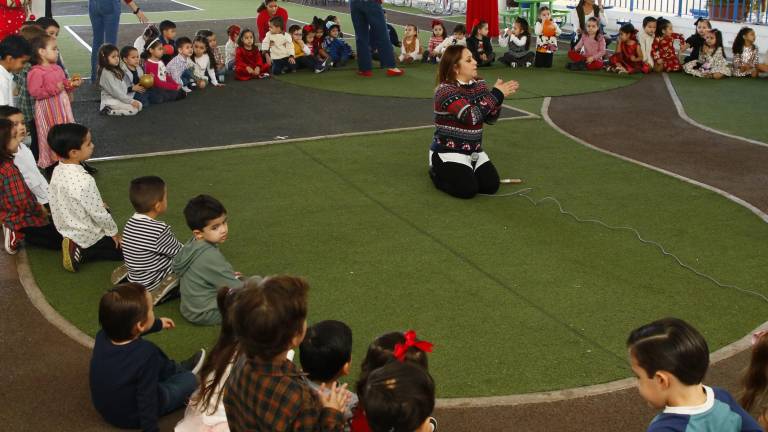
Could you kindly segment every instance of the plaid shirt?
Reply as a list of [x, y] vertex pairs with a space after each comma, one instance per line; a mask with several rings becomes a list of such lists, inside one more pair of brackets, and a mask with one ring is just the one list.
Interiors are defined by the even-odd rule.
[[225, 59], [224, 55], [221, 50], [217, 45], [216, 47], [212, 47], [212, 50], [214, 54], [215, 60], [215, 64], [214, 68], [217, 72], [225, 67]]
[[32, 65], [32, 64], [28, 62], [24, 66], [20, 73], [14, 75], [14, 80], [18, 86], [19, 92], [18, 108], [21, 110], [28, 130], [29, 131], [34, 121], [34, 101], [28, 92], [27, 81], [27, 77]]
[[257, 358], [247, 358], [243, 355], [233, 368], [224, 393], [224, 405], [231, 432], [250, 431], [335, 431], [344, 432], [344, 423], [342, 413], [334, 409], [323, 408], [318, 395], [310, 387], [308, 381], [295, 364], [288, 360], [273, 362], [266, 362]]
[[11, 159], [0, 162], [0, 177], [2, 184], [0, 191], [0, 220], [3, 225], [16, 232], [19, 240], [23, 240], [22, 228], [44, 226], [50, 223], [36, 199], [24, 181], [22, 175]]

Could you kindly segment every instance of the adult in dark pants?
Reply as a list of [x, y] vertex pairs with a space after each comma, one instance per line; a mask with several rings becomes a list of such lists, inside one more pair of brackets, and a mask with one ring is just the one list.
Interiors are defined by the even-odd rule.
[[404, 72], [396, 67], [394, 54], [392, 46], [389, 42], [389, 37], [383, 11], [380, 0], [350, 0], [350, 11], [355, 32], [358, 66], [358, 75], [366, 77], [372, 76], [371, 38], [375, 40], [374, 44], [378, 49], [381, 66], [387, 68], [387, 76], [400, 76]]
[[[89, 0], [88, 6], [90, 19], [93, 31], [91, 59], [91, 82], [96, 84], [97, 64], [98, 52], [101, 46], [105, 43], [117, 45], [117, 37], [119, 26], [121, 10], [120, 0]], [[132, 0], [123, 0], [132, 10], [141, 23], [147, 23], [148, 19], [141, 10], [139, 6]]]
[[499, 118], [504, 98], [515, 92], [518, 87], [518, 82], [497, 80], [493, 88], [489, 89], [483, 79], [477, 77], [477, 63], [470, 51], [463, 46], [455, 45], [447, 48], [440, 61], [438, 72], [439, 84], [435, 92], [434, 105], [436, 131], [429, 152], [429, 173], [435, 187], [455, 197], [467, 199], [474, 197], [477, 193], [494, 194], [499, 188], [500, 180], [496, 169], [482, 146], [483, 123], [493, 124]]

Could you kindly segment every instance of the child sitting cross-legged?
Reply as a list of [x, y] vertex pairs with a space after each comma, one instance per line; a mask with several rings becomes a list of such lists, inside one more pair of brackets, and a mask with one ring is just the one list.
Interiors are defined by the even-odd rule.
[[589, 70], [594, 71], [603, 69], [603, 57], [606, 53], [606, 47], [605, 38], [599, 32], [599, 21], [593, 17], [587, 20], [586, 27], [587, 34], [581, 37], [573, 49], [568, 52], [568, 57], [572, 62], [567, 64], [566, 68], [572, 70]]
[[297, 67], [294, 55], [294, 49], [292, 37], [285, 33], [283, 19], [279, 16], [274, 16], [269, 21], [269, 31], [264, 37], [261, 43], [261, 51], [268, 51], [272, 62], [271, 74], [275, 75], [279, 75], [285, 72], [295, 72]]
[[142, 335], [175, 328], [175, 323], [169, 318], [155, 318], [151, 296], [141, 284], [126, 283], [114, 287], [104, 294], [100, 300], [98, 316], [101, 328], [96, 336], [90, 366], [90, 385], [92, 402], [95, 408], [108, 423], [119, 428], [140, 428], [146, 432], [158, 432], [158, 418], [183, 407], [197, 386], [196, 374], [204, 361], [205, 351], [201, 350], [180, 364], [173, 361], [156, 345], [143, 339]]
[[235, 53], [235, 60], [234, 67], [235, 79], [243, 81], [247, 80], [269, 78], [269, 73], [259, 50], [256, 46], [254, 31], [245, 28], [240, 34], [238, 38], [238, 46]]
[[220, 87], [224, 85], [219, 82], [217, 70], [215, 68], [215, 54], [210, 46], [206, 37], [198, 34], [193, 41], [193, 52], [192, 57], [194, 69], [193, 72], [194, 77], [199, 80], [202, 89], [205, 87], [205, 83], [209, 82], [215, 87]]
[[228, 229], [226, 209], [219, 201], [209, 195], [200, 195], [191, 199], [184, 209], [184, 216], [193, 236], [175, 256], [173, 262], [173, 272], [179, 277], [181, 298], [180, 307], [181, 314], [190, 322], [200, 325], [213, 325], [221, 323], [222, 318], [216, 303], [216, 293], [219, 288], [225, 286], [234, 288], [242, 286], [243, 282], [239, 280], [232, 267], [219, 250], [219, 245], [227, 240]]
[[181, 85], [172, 78], [165, 65], [162, 59], [164, 50], [162, 42], [157, 38], [147, 44], [146, 49], [142, 56], [145, 60], [144, 64], [144, 68], [147, 74], [152, 75], [153, 79], [153, 86], [146, 92], [148, 100], [152, 104], [157, 104], [167, 102], [176, 101], [185, 98], [186, 92], [181, 89]]
[[534, 58], [534, 53], [529, 50], [531, 39], [531, 35], [527, 21], [521, 17], [517, 17], [514, 22], [512, 29], [505, 28], [499, 36], [499, 45], [502, 47], [507, 47], [508, 51], [499, 59], [500, 62], [513, 68], [520, 67], [529, 67], [533, 64]]
[[637, 378], [639, 393], [652, 407], [663, 410], [648, 426], [648, 432], [682, 432], [694, 430], [712, 432], [757, 432], [763, 429], [744, 411], [727, 391], [701, 384], [709, 365], [709, 348], [703, 336], [686, 322], [675, 318], [666, 318], [642, 326], [632, 331], [627, 340], [631, 368]]
[[193, 73], [194, 69], [194, 63], [192, 59], [193, 50], [192, 41], [186, 37], [180, 37], [177, 41], [178, 54], [167, 64], [167, 69], [174, 81], [180, 84], [183, 91], [190, 93], [192, 87], [197, 87], [202, 88], [205, 86], [201, 79], [196, 78]]
[[[302, 369], [308, 375], [310, 387], [327, 394], [331, 386], [341, 377], [349, 374], [351, 363], [352, 339], [352, 330], [343, 322], [332, 320], [326, 320], [313, 325], [308, 329], [299, 351]], [[350, 400], [343, 413], [345, 424], [350, 422], [358, 402], [356, 394], [350, 393]], [[349, 425], [344, 428], [349, 431]]]
[[[167, 186], [161, 177], [154, 176], [146, 176], [132, 179], [129, 189], [129, 198], [135, 212], [127, 221], [123, 229], [122, 247], [128, 281], [143, 284], [152, 295], [154, 304], [158, 304], [166, 298], [173, 288], [178, 287], [178, 278], [171, 272], [173, 260], [183, 246], [176, 238], [168, 225], [157, 219], [166, 212], [168, 200]], [[113, 283], [119, 281], [121, 276], [113, 277]]]
[[287, 356], [290, 350], [300, 345], [305, 335], [306, 327], [308, 283], [302, 278], [289, 276], [271, 276], [260, 281], [248, 280], [243, 290], [238, 293], [233, 309], [232, 322], [242, 355], [233, 368], [224, 390], [224, 404], [230, 431], [342, 431], [344, 427], [343, 413], [350, 397], [345, 385], [339, 386], [332, 384], [329, 392], [319, 393], [312, 389], [307, 379]]
[[121, 239], [117, 227], [107, 206], [102, 199], [93, 176], [89, 175], [81, 164], [91, 157], [94, 147], [90, 130], [86, 127], [75, 123], [55, 125], [48, 135], [48, 141], [60, 159], [59, 163], [53, 171], [49, 188], [50, 211], [56, 228], [64, 238], [62, 244], [64, 268], [71, 272], [77, 272], [81, 263], [93, 259], [103, 259], [122, 262]]
[[234, 71], [235, 65], [235, 60], [236, 50], [239, 45], [239, 37], [242, 29], [238, 26], [233, 24], [227, 27], [227, 41], [225, 45], [225, 62], [227, 71]]
[[98, 71], [99, 83], [101, 90], [100, 112], [104, 114], [116, 116], [129, 115], [136, 115], [143, 107], [142, 103], [134, 98], [134, 92], [131, 87], [127, 87], [124, 80], [125, 76], [125, 72], [120, 68], [120, 57], [118, 48], [110, 44], [105, 44], [99, 49], [98, 58]]
[[340, 27], [338, 24], [332, 24], [328, 29], [328, 33], [323, 42], [322, 47], [327, 53], [334, 67], [340, 67], [345, 66], [349, 59], [354, 58], [354, 54], [350, 45], [346, 43], [343, 39], [339, 37]]
[[436, 420], [431, 416], [435, 405], [435, 385], [433, 379], [425, 369], [416, 365], [395, 361], [375, 370], [369, 375], [365, 390], [365, 405], [370, 427], [373, 432], [433, 432], [437, 430]]

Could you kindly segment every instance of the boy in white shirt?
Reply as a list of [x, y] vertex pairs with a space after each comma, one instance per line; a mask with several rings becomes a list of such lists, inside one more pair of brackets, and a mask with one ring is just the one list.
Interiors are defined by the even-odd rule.
[[27, 133], [24, 115], [18, 108], [5, 105], [0, 107], [0, 119], [7, 119], [13, 123], [13, 138], [19, 141], [19, 145], [18, 150], [13, 160], [15, 164], [21, 173], [27, 186], [35, 196], [38, 203], [44, 205], [48, 205], [48, 183], [38, 168], [35, 158], [31, 150], [24, 142], [27, 137]]
[[262, 40], [261, 51], [269, 51], [272, 62], [271, 74], [276, 75], [282, 74], [285, 71], [292, 72], [296, 72], [296, 62], [294, 56], [293, 40], [291, 36], [285, 33], [283, 20], [278, 15], [269, 20], [269, 31]]
[[103, 201], [94, 179], [86, 171], [81, 164], [92, 156], [94, 145], [87, 127], [73, 123], [54, 125], [49, 134], [49, 144], [61, 159], [54, 170], [49, 187], [49, 203], [54, 224], [64, 238], [62, 244], [64, 268], [71, 272], [77, 272], [82, 262], [93, 259], [103, 259], [122, 262], [121, 239], [117, 227], [106, 205]]
[[32, 51], [31, 47], [28, 41], [19, 35], [11, 35], [0, 41], [0, 105], [6, 105], [15, 106], [13, 93], [14, 85], [12, 73], [20, 73], [25, 64], [30, 58]]

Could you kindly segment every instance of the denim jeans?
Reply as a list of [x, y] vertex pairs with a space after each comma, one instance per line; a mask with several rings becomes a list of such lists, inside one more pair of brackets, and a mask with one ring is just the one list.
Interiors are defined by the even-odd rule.
[[142, 103], [142, 108], [146, 108], [151, 105], [150, 104], [149, 94], [149, 90], [148, 90], [143, 93], [135, 92], [133, 98], [133, 99], [138, 101]]
[[295, 71], [297, 66], [296, 63], [292, 64], [289, 62], [289, 58], [284, 58], [282, 59], [273, 59], [272, 63], [272, 67], [271, 71], [272, 75], [279, 75], [283, 73], [289, 73]]
[[375, 44], [378, 48], [381, 64], [381, 66], [388, 68], [395, 68], [395, 63], [394, 52], [390, 42], [382, 5], [375, 0], [350, 0], [350, 11], [355, 33], [358, 64], [358, 69], [362, 71], [368, 71], [372, 70], [371, 37], [375, 37]]
[[98, 52], [101, 46], [105, 43], [116, 45], [121, 9], [121, 0], [89, 0], [88, 6], [93, 35], [91, 57], [91, 78], [92, 82], [96, 82]]
[[165, 415], [185, 406], [189, 397], [196, 389], [198, 385], [196, 376], [177, 364], [175, 374], [158, 383], [159, 399], [159, 412], [161, 416]]

